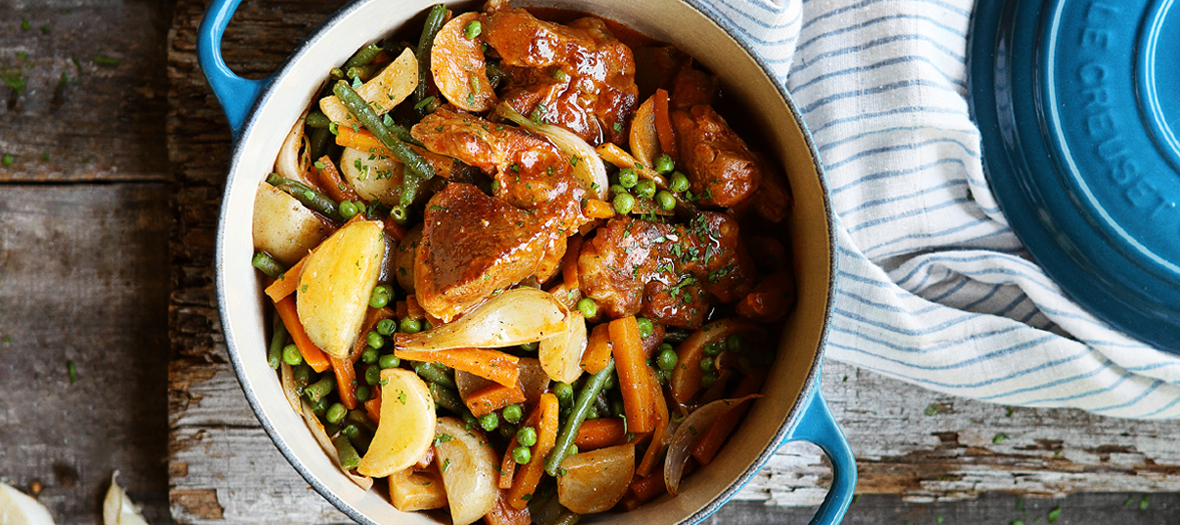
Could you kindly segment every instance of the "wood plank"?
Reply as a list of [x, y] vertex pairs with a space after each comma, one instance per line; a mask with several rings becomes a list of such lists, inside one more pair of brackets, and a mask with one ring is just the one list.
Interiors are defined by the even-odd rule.
[[[45, 485], [39, 497], [61, 525], [93, 524], [100, 515], [101, 497], [115, 468], [123, 472], [119, 479], [134, 499], [142, 504], [151, 523], [169, 523], [166, 484], [166, 418], [168, 253], [166, 244], [170, 223], [166, 183], [106, 185], [0, 185], [0, 341], [0, 466], [0, 480], [26, 490], [35, 480]], [[76, 382], [71, 383], [67, 368], [69, 362], [75, 363]]]
[[162, 49], [171, 2], [163, 0], [145, 2], [86, 0], [77, 2], [0, 3], [0, 76], [24, 87], [16, 89], [0, 82], [0, 130], [0, 155], [13, 155], [14, 163], [9, 167], [0, 167], [0, 181], [121, 181], [170, 180], [172, 172], [162, 138], [165, 127], [167, 80]]

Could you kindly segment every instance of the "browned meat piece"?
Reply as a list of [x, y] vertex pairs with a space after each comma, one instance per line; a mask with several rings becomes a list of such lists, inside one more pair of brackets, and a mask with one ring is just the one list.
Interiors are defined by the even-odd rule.
[[620, 145], [626, 138], [626, 120], [636, 105], [638, 90], [634, 82], [635, 64], [630, 49], [614, 37], [601, 19], [589, 17], [576, 20], [567, 25], [541, 21], [522, 9], [501, 9], [487, 15], [484, 30], [485, 41], [501, 55], [501, 63], [511, 75], [503, 99], [519, 112], [567, 128], [594, 146], [609, 141]]
[[597, 302], [609, 317], [615, 318], [639, 313], [670, 326], [700, 327], [713, 300], [727, 304], [742, 298], [752, 285], [755, 269], [740, 239], [737, 223], [727, 215], [713, 212], [703, 212], [687, 225], [670, 225], [637, 220], [626, 217], [612, 219], [598, 229], [595, 237], [584, 243], [578, 261], [580, 285], [583, 291]]
[[585, 192], [573, 177], [568, 159], [548, 140], [522, 131], [518, 128], [494, 123], [476, 116], [440, 108], [412, 128], [411, 133], [430, 151], [459, 159], [492, 175], [495, 181], [494, 190], [497, 197], [517, 207], [537, 211], [538, 215], [553, 220], [552, 227], [571, 233], [586, 221], [581, 212], [580, 201]]
[[677, 138], [681, 166], [691, 182], [691, 191], [700, 198], [703, 205], [731, 207], [743, 201], [759, 188], [762, 178], [762, 166], [744, 142], [709, 105], [697, 105], [688, 110], [680, 110], [672, 112], [671, 119]]
[[690, 59], [685, 61], [673, 81], [673, 86], [670, 96], [670, 110], [686, 109], [698, 105], [710, 105], [718, 90], [718, 80], [714, 75], [692, 68]]
[[472, 185], [452, 183], [431, 198], [424, 214], [422, 239], [417, 248], [414, 265], [415, 288], [418, 302], [428, 313], [447, 322], [479, 305], [496, 290], [508, 287], [534, 274], [546, 250], [554, 241], [554, 233], [546, 229], [528, 213], [512, 206], [499, 199], [488, 196]]
[[770, 322], [780, 319], [792, 310], [796, 301], [796, 291], [793, 273], [788, 270], [775, 273], [758, 283], [750, 293], [737, 304], [737, 313], [756, 322]]

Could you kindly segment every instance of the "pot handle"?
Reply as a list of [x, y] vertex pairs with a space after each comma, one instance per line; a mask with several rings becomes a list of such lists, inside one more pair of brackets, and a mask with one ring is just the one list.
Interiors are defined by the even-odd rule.
[[238, 138], [247, 116], [262, 91], [272, 80], [273, 76], [258, 80], [245, 79], [234, 74], [225, 63], [221, 54], [221, 43], [225, 30], [241, 0], [213, 0], [199, 26], [197, 46], [199, 64], [208, 82], [226, 114], [234, 139]]
[[830, 460], [833, 471], [833, 482], [824, 501], [811, 521], [811, 525], [830, 525], [840, 523], [851, 502], [856, 485], [857, 477], [855, 459], [848, 443], [838, 426], [821, 393], [818, 377], [809, 399], [805, 402], [804, 411], [794, 429], [789, 432], [783, 443], [799, 440], [810, 442], [820, 447]]

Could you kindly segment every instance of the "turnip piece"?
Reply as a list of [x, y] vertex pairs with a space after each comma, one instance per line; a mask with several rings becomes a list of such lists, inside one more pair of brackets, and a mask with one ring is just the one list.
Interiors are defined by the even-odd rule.
[[424, 455], [434, 439], [436, 424], [435, 402], [425, 382], [412, 371], [400, 368], [388, 368], [380, 372], [382, 401], [379, 424], [367, 452], [357, 468], [358, 473], [374, 477], [385, 477], [414, 465]]
[[410, 350], [429, 351], [463, 348], [500, 348], [544, 340], [562, 333], [567, 327], [567, 318], [571, 312], [550, 294], [534, 288], [522, 287], [501, 293], [458, 320], [417, 334], [398, 333], [395, 340], [398, 347]]
[[557, 478], [559, 502], [574, 513], [584, 514], [602, 512], [608, 510], [621, 500], [630, 484], [635, 471], [635, 448], [633, 442], [625, 445], [609, 447], [567, 456], [561, 466], [563, 474]]
[[329, 237], [306, 259], [297, 290], [297, 312], [309, 339], [318, 347], [329, 354], [342, 359], [348, 356], [363, 322], [372, 292], [380, 273], [385, 243], [382, 223], [378, 221], [354, 220]]
[[436, 430], [436, 459], [446, 492], [453, 525], [467, 525], [478, 520], [491, 510], [500, 494], [500, 490], [497, 484], [499, 468], [495, 451], [479, 429], [468, 429], [462, 421], [451, 417], [438, 419]]
[[448, 499], [440, 476], [436, 469], [421, 471], [415, 471], [410, 467], [389, 476], [390, 496], [394, 506], [400, 511], [409, 512], [442, 508], [447, 505]]
[[261, 182], [256, 193], [252, 229], [254, 250], [266, 252], [277, 261], [287, 266], [295, 264], [332, 233], [333, 227], [323, 218], [307, 208], [295, 198], [265, 182]]
[[[413, 53], [407, 48], [390, 64], [379, 73], [355, 90], [370, 106], [378, 116], [385, 114], [406, 98], [417, 87], [418, 75], [418, 63]], [[333, 95], [321, 99], [319, 105], [321, 110], [331, 121], [349, 125], [358, 123], [337, 96]]]

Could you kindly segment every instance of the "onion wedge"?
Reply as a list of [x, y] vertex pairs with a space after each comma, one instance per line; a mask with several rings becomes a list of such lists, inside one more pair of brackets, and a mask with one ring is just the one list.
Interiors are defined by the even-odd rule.
[[322, 449], [332, 460], [335, 465], [354, 483], [363, 490], [367, 490], [372, 487], [373, 482], [372, 478], [363, 475], [359, 475], [343, 469], [339, 459], [338, 452], [321, 421], [314, 413], [310, 404], [305, 400], [301, 400], [302, 407], [301, 414], [313, 436]]
[[537, 123], [525, 117], [504, 102], [496, 106], [496, 112], [501, 116], [525, 128], [529, 131], [547, 138], [564, 154], [571, 157], [574, 177], [589, 195], [599, 200], [607, 200], [609, 182], [604, 164], [592, 146], [570, 131], [555, 125]]
[[306, 176], [311, 164], [309, 153], [308, 140], [305, 133], [305, 121], [307, 113], [306, 110], [296, 122], [284, 140], [275, 163], [275, 171], [283, 178], [300, 182], [315, 187]]
[[433, 351], [460, 348], [500, 348], [545, 340], [562, 333], [567, 327], [570, 311], [550, 294], [534, 288], [522, 287], [507, 291], [489, 300], [457, 321], [415, 334], [398, 333], [395, 337], [396, 347], [418, 351]]
[[103, 506], [103, 525], [147, 525], [139, 509], [117, 482], [116, 478], [119, 473], [116, 469], [111, 475], [111, 485], [104, 499]]
[[580, 365], [583, 354], [587, 346], [588, 339], [585, 318], [580, 315], [569, 315], [568, 320], [568, 327], [566, 331], [553, 337], [540, 342], [538, 356], [542, 367], [551, 380], [562, 382], [571, 383], [579, 377], [583, 371]]
[[676, 428], [669, 445], [664, 470], [664, 477], [666, 488], [671, 495], [676, 496], [686, 462], [696, 442], [704, 433], [718, 418], [749, 400], [763, 396], [760, 393], [734, 399], [721, 399], [707, 404], [690, 413]]

